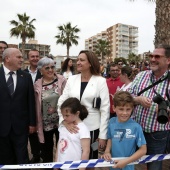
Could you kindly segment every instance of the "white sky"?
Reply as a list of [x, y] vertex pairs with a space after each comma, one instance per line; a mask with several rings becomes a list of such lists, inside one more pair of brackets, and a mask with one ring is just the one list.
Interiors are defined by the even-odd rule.
[[155, 32], [154, 28], [155, 22], [155, 3], [149, 2], [146, 0], [137, 0], [134, 2], [130, 2], [130, 0], [3, 0], [3, 3], [1, 3], [0, 28], [0, 40], [3, 40], [10, 44], [12, 43], [17, 44], [21, 42], [21, 38], [10, 37], [9, 31], [13, 26], [9, 22], [10, 20], [14, 20], [18, 21], [17, 13], [22, 14], [25, 12], [29, 16], [31, 21], [34, 17], [36, 20], [33, 24], [36, 28], [35, 34], [36, 34], [35, 38], [39, 44], [44, 44], [51, 45], [51, 54], [56, 55], [66, 55], [66, 47], [61, 45], [56, 45], [56, 38], [54, 38], [58, 33], [57, 26], [71, 22], [73, 26], [77, 25], [77, 27], [82, 31], [78, 34], [80, 38], [78, 41], [79, 45], [77, 46], [73, 45], [70, 49], [70, 55], [78, 55], [79, 51], [85, 49], [85, 39], [90, 37], [105, 30], [109, 27], [118, 23], [133, 25], [139, 27], [139, 53], [148, 51], [152, 51], [154, 47], [153, 44], [154, 36]]

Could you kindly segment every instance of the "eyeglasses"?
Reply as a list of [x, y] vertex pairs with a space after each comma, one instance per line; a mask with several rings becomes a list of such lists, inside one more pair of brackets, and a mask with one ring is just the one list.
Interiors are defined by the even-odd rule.
[[53, 66], [49, 67], [45, 67], [45, 70], [48, 71], [51, 69], [53, 70], [55, 67], [56, 66]]
[[149, 57], [151, 60], [153, 57], [158, 60], [159, 59], [164, 56], [162, 55], [154, 55], [150, 54]]
[[118, 72], [120, 70], [109, 70], [112, 72]]
[[6, 47], [0, 47], [0, 49], [4, 49], [4, 50], [8, 48]]

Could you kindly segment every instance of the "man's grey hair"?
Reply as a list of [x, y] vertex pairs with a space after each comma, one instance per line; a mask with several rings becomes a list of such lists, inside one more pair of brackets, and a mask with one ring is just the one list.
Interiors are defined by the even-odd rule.
[[44, 57], [40, 59], [37, 64], [37, 69], [41, 69], [43, 66], [51, 64], [54, 64], [54, 60], [51, 60], [53, 59], [46, 57]]
[[6, 59], [4, 58], [6, 57], [8, 57], [6, 56], [10, 57], [12, 53], [16, 50], [19, 50], [16, 48], [9, 48], [5, 49], [2, 55], [2, 60]]
[[169, 58], [170, 58], [170, 45], [162, 44], [160, 44], [155, 47], [159, 49], [160, 48], [166, 49], [165, 50], [165, 56]]

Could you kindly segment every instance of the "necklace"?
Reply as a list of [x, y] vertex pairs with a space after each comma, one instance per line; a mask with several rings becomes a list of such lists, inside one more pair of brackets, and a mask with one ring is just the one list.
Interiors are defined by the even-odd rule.
[[53, 78], [52, 80], [47, 82], [46, 82], [43, 78], [43, 83], [48, 84], [49, 84], [55, 80]]

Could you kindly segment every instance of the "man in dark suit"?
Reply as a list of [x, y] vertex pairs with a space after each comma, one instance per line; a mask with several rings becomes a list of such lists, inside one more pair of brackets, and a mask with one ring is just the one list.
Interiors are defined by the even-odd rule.
[[[32, 79], [33, 83], [38, 79], [42, 77], [40, 72], [41, 71], [37, 70], [37, 64], [40, 58], [39, 53], [39, 51], [35, 49], [31, 49], [28, 54], [28, 60], [30, 64], [30, 65], [27, 69], [23, 70], [31, 74]], [[40, 161], [40, 145], [36, 131], [35, 133], [29, 135], [30, 146], [31, 148], [31, 152], [33, 156], [30, 161], [30, 163], [39, 163]]]
[[23, 62], [23, 58], [21, 53], [18, 49], [14, 48], [7, 48], [3, 53], [2, 57], [4, 62], [3, 66], [0, 69], [0, 96], [1, 94], [0, 101], [0, 164], [5, 165], [18, 164], [22, 164], [29, 163], [27, 146], [28, 142], [28, 137], [29, 133], [34, 133], [36, 129], [35, 127], [36, 123], [35, 106], [35, 102], [33, 85], [31, 75], [23, 71], [21, 71], [21, 67]]

